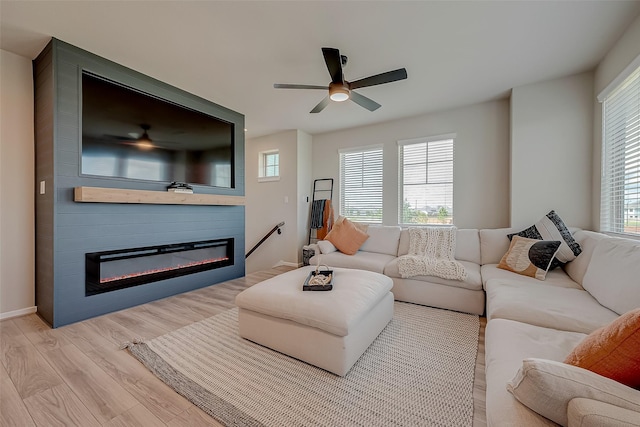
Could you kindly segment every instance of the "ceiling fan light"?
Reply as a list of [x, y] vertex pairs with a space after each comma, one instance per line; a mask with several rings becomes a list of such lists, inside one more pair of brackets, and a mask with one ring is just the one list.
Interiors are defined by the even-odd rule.
[[329, 90], [329, 96], [331, 100], [338, 102], [342, 102], [348, 100], [350, 96], [350, 93], [348, 88], [340, 84], [335, 84], [331, 83]]
[[341, 102], [345, 101], [349, 99], [349, 97], [348, 93], [338, 92], [336, 92], [330, 95], [330, 99], [337, 102]]
[[144, 141], [139, 141], [137, 145], [140, 149], [145, 150], [149, 150], [154, 148], [153, 144], [150, 141], [146, 140]]
[[144, 150], [148, 150], [153, 148], [154, 147], [153, 142], [146, 131], [151, 127], [147, 125], [140, 125], [143, 129], [143, 133], [136, 141], [138, 147]]

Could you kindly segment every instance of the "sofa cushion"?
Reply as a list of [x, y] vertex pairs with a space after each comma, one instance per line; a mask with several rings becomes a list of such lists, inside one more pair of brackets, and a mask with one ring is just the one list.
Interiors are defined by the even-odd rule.
[[[456, 232], [456, 245], [454, 258], [459, 261], [469, 261], [480, 265], [480, 244], [479, 233], [477, 229], [458, 229]], [[407, 255], [409, 252], [409, 246], [410, 242], [408, 229], [403, 229], [400, 235], [400, 239], [397, 256]]]
[[519, 401], [543, 416], [563, 426], [568, 426], [567, 410], [569, 402], [575, 398], [590, 398], [632, 410], [640, 412], [640, 392], [610, 379], [603, 377], [588, 370], [555, 361], [533, 358], [528, 358], [523, 360], [522, 366], [513, 380], [507, 384], [507, 388]]
[[345, 218], [341, 222], [336, 222], [331, 230], [326, 237], [338, 250], [348, 255], [354, 255], [362, 245], [369, 237], [366, 233], [357, 228], [352, 222]]
[[602, 306], [587, 292], [582, 290], [558, 287], [539, 282], [534, 284], [509, 281], [502, 279], [494, 279], [486, 282], [487, 304], [487, 320], [499, 318], [513, 320], [538, 326], [574, 332], [589, 333], [609, 323], [618, 317], [616, 313]]
[[[552, 269], [560, 265], [573, 260], [581, 253], [581, 247], [574, 239], [570, 231], [556, 212], [552, 210], [534, 225], [515, 234], [523, 237], [541, 240], [558, 240], [562, 243], [556, 257], [557, 261], [552, 265]], [[509, 238], [513, 237], [510, 234]]]
[[547, 272], [544, 283], [534, 278], [515, 274], [506, 270], [497, 268], [497, 264], [488, 264], [486, 265], [482, 265], [481, 270], [482, 281], [485, 286], [488, 281], [495, 279], [501, 279], [521, 283], [527, 283], [533, 285], [533, 286], [541, 284], [568, 288], [583, 289], [580, 285], [571, 279], [562, 269], [558, 269]]
[[485, 334], [486, 402], [487, 425], [494, 427], [533, 426], [555, 426], [556, 424], [536, 413], [518, 401], [512, 394], [507, 391], [506, 385], [508, 381], [512, 380], [522, 365], [523, 359], [531, 357], [562, 361], [566, 356], [586, 335], [581, 333], [561, 331], [503, 319], [494, 319], [487, 323]]
[[507, 251], [511, 242], [506, 235], [518, 232], [520, 229], [512, 228], [501, 228], [499, 229], [481, 229], [479, 232], [480, 243], [481, 261], [481, 265], [490, 264], [498, 264], [503, 256]]
[[568, 263], [563, 267], [566, 273], [575, 281], [580, 284], [582, 284], [584, 276], [592, 257], [593, 252], [598, 242], [601, 240], [610, 237], [604, 234], [586, 230], [577, 230], [574, 234], [574, 238], [580, 245], [582, 249], [581, 254], [576, 257], [576, 259]]
[[567, 412], [568, 420], [568, 427], [602, 427], [606, 426], [625, 427], [640, 427], [640, 414], [636, 411], [626, 409], [596, 400], [583, 398], [574, 398], [569, 403]]
[[629, 239], [615, 238], [601, 239], [595, 247], [592, 257], [583, 280], [583, 287], [588, 291], [603, 305], [620, 314], [640, 307], [640, 241], [633, 241]]
[[481, 261], [479, 233], [477, 229], [458, 229], [456, 233], [456, 242], [455, 259], [459, 261], [468, 261], [479, 265]]
[[360, 248], [360, 251], [371, 252], [392, 255], [396, 255], [398, 251], [398, 247], [401, 230], [401, 226], [379, 226], [369, 225], [366, 231], [369, 237]]
[[578, 345], [565, 360], [566, 363], [584, 368], [631, 387], [640, 387], [640, 309], [635, 309], [621, 316], [609, 324], [593, 332]]
[[[464, 267], [467, 274], [464, 281], [453, 280], [432, 276], [412, 276], [411, 279], [421, 281], [474, 290], [482, 290], [482, 284], [480, 268], [478, 264], [467, 261], [459, 261]], [[394, 258], [384, 267], [384, 274], [393, 278], [401, 278], [398, 266], [398, 262], [399, 258]]]
[[[327, 254], [322, 254], [320, 260], [321, 264], [325, 264], [331, 267], [337, 267], [358, 269], [376, 272], [382, 274], [386, 265], [397, 257], [390, 255], [368, 252], [358, 251], [353, 255], [349, 255], [339, 252], [335, 252]], [[314, 266], [317, 262], [317, 255], [310, 259], [310, 264]]]
[[508, 250], [502, 258], [498, 267], [518, 274], [535, 278], [539, 280], [544, 280], [548, 270], [561, 243], [560, 241], [551, 241], [531, 239], [515, 235], [512, 239]]
[[396, 300], [451, 310], [474, 314], [482, 316], [485, 311], [485, 293], [481, 290], [471, 290], [456, 286], [447, 286], [426, 281], [421, 281], [412, 279], [392, 278], [394, 284], [392, 292]]

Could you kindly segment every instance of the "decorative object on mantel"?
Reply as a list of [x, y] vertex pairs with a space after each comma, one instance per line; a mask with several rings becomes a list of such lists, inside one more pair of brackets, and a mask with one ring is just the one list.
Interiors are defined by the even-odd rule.
[[193, 187], [187, 183], [174, 181], [168, 186], [167, 187], [167, 191], [169, 192], [182, 193], [189, 194], [193, 194]]

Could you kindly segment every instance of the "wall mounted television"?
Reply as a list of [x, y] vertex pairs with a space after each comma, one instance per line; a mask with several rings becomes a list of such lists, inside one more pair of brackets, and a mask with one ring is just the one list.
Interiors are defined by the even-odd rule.
[[91, 176], [162, 182], [176, 181], [215, 187], [234, 188], [234, 124], [123, 85], [83, 70], [82, 77], [82, 126], [81, 175]]

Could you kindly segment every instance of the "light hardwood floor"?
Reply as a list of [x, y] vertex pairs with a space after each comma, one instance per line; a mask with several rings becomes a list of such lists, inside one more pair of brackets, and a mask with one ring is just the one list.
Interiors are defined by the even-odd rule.
[[[291, 269], [290, 267], [279, 267], [266, 271], [250, 274], [245, 277], [84, 321], [53, 330], [35, 314], [0, 322], [0, 426], [105, 426], [109, 427], [158, 426], [221, 426], [216, 421], [167, 386], [119, 346], [135, 337], [150, 339], [234, 307], [234, 298], [242, 290], [256, 283]], [[484, 330], [485, 320], [481, 317], [481, 330], [474, 386], [474, 427], [485, 427]]]

